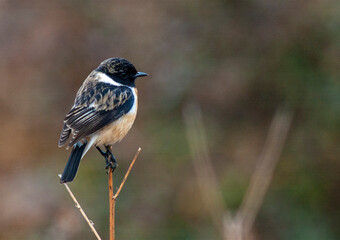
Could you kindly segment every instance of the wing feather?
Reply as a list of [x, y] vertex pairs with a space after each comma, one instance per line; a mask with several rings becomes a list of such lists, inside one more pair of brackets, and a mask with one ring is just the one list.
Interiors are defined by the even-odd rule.
[[64, 120], [64, 125], [59, 142], [59, 147], [65, 144], [70, 135], [73, 135], [68, 146], [71, 146], [83, 138], [99, 130], [108, 124], [116, 120], [120, 117], [129, 112], [133, 105], [134, 101], [134, 96], [132, 91], [129, 87], [123, 86], [115, 86], [107, 83], [99, 82], [94, 83], [92, 81], [88, 86], [84, 86], [78, 91], [75, 103], [71, 110], [66, 116]]

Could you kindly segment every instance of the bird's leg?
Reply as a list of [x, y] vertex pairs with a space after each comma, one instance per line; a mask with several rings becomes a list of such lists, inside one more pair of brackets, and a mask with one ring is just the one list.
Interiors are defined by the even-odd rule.
[[104, 168], [108, 169], [108, 168], [112, 169], [113, 172], [117, 166], [117, 162], [116, 159], [112, 153], [108, 144], [106, 147], [105, 145], [106, 151], [105, 153], [100, 147], [96, 146], [96, 147], [99, 152], [105, 159], [106, 167]]
[[111, 151], [111, 147], [108, 145], [106, 146], [104, 147], [106, 147], [106, 151], [107, 157], [105, 158], [106, 160], [106, 169], [110, 168], [113, 172], [115, 170], [117, 166], [117, 162], [115, 157], [114, 156]]
[[103, 151], [102, 151], [100, 147], [96, 146], [97, 150], [99, 151], [102, 156], [106, 157], [106, 155], [107, 153]]

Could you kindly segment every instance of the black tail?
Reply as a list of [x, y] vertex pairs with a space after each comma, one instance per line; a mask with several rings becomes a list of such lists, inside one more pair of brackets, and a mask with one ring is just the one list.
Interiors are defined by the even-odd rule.
[[60, 181], [62, 183], [64, 183], [71, 182], [74, 178], [77, 172], [80, 162], [82, 155], [87, 144], [87, 142], [83, 143], [77, 142], [79, 143], [75, 144], [73, 148], [70, 156], [66, 165]]

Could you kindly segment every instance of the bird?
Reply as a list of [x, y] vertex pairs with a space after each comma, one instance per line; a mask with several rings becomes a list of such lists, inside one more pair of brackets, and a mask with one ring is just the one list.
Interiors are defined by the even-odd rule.
[[[104, 60], [98, 67], [89, 74], [77, 92], [74, 103], [69, 112], [65, 117], [58, 145], [60, 147], [67, 145], [67, 149], [72, 148], [72, 150], [60, 180], [61, 184], [73, 181], [76, 175], [81, 160], [87, 152], [92, 146], [97, 148], [100, 153], [105, 159], [107, 168], [115, 169], [117, 165], [116, 159], [112, 153], [111, 149], [112, 145], [122, 140], [131, 128], [136, 117], [138, 105], [138, 95], [135, 80], [140, 77], [148, 76], [148, 74], [143, 72], [138, 72], [134, 66], [127, 59], [114, 57]], [[101, 150], [103, 146], [107, 151]]]

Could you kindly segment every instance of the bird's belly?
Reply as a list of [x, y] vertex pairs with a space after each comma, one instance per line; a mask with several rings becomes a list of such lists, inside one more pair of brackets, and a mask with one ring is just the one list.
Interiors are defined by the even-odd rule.
[[96, 138], [95, 145], [112, 145], [117, 142], [121, 141], [126, 135], [131, 128], [134, 122], [136, 115], [135, 113], [128, 113], [112, 123], [105, 127], [101, 130], [98, 133], [98, 137]]

